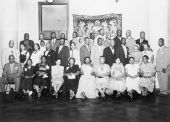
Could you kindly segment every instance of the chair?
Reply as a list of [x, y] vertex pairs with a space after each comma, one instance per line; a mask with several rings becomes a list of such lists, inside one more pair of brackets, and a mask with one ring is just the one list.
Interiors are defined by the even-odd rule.
[[4, 87], [6, 94], [10, 94], [8, 93], [13, 90], [14, 92], [15, 90], [15, 83], [14, 79], [4, 79], [4, 85], [5, 89]]

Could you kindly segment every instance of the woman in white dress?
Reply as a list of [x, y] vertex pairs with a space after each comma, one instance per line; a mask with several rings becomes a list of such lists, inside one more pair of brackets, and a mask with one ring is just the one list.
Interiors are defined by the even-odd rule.
[[142, 96], [147, 96], [149, 92], [152, 93], [154, 88], [155, 82], [156, 81], [155, 74], [156, 72], [155, 67], [153, 63], [150, 63], [148, 62], [149, 58], [147, 55], [144, 55], [143, 58], [143, 62], [141, 66], [140, 67], [141, 73], [141, 77], [139, 81], [139, 84], [141, 91]]
[[32, 61], [32, 65], [34, 66], [39, 63], [40, 63], [41, 58], [42, 54], [40, 50], [40, 47], [38, 43], [35, 43], [34, 46], [34, 50], [30, 57], [30, 58]]
[[54, 89], [55, 93], [54, 94], [56, 97], [57, 99], [58, 93], [58, 92], [64, 81], [63, 77], [64, 73], [64, 68], [65, 67], [61, 66], [61, 59], [57, 59], [56, 61], [56, 65], [51, 67], [51, 74], [52, 78], [51, 83], [52, 81], [52, 86]]
[[86, 63], [82, 65], [81, 68], [81, 76], [79, 81], [78, 90], [76, 96], [78, 98], [95, 98], [97, 97], [96, 90], [95, 78], [93, 74], [93, 69], [91, 63], [90, 57], [86, 57], [84, 61]]
[[110, 83], [109, 85], [111, 93], [113, 93], [113, 91], [117, 91], [117, 93], [116, 97], [120, 97], [122, 93], [126, 90], [125, 76], [124, 67], [122, 63], [121, 64], [119, 57], [118, 59], [117, 57], [116, 62], [115, 64], [114, 62], [111, 68], [111, 72]]
[[129, 65], [128, 63], [125, 67], [125, 72], [127, 77], [126, 78], [126, 85], [128, 93], [128, 94], [132, 99], [133, 97], [133, 91], [135, 91], [139, 94], [140, 94], [139, 83], [139, 75], [140, 69], [139, 64], [136, 64], [135, 61], [134, 57], [130, 57], [129, 60]]
[[79, 52], [76, 48], [76, 43], [75, 42], [71, 42], [70, 45], [71, 50], [70, 51], [70, 57], [73, 57], [75, 60], [75, 64], [79, 66], [80, 68], [81, 66], [80, 57], [80, 53]]
[[105, 64], [105, 59], [102, 55], [99, 60], [99, 64], [95, 66], [94, 73], [95, 71], [96, 81], [96, 86], [99, 92], [101, 93], [101, 97], [105, 97], [105, 93], [109, 91], [105, 91], [109, 89], [109, 81], [110, 69], [109, 65]]
[[148, 62], [150, 63], [154, 63], [154, 55], [152, 50], [151, 50], [149, 45], [148, 44], [144, 44], [143, 47], [144, 47], [144, 51], [142, 51], [143, 56], [146, 55], [149, 57]]

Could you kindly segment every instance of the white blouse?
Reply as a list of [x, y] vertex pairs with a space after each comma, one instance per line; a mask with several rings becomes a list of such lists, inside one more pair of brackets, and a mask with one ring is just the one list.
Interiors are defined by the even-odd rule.
[[38, 52], [34, 51], [31, 56], [30, 58], [32, 61], [32, 65], [34, 66], [38, 63], [40, 63], [40, 60], [42, 55], [41, 51], [36, 51]]

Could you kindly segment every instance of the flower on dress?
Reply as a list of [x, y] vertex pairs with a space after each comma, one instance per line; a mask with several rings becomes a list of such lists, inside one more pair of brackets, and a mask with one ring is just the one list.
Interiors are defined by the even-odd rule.
[[47, 64], [46, 69], [49, 69], [49, 66]]
[[27, 71], [27, 68], [24, 68], [25, 71]]
[[66, 67], [66, 70], [70, 69], [69, 68], [69, 67], [70, 66]]

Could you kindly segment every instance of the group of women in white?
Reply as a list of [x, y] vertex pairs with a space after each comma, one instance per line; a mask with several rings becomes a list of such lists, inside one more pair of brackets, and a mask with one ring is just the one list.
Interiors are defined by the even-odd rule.
[[[81, 66], [80, 71], [80, 77], [77, 92], [74, 94], [76, 98], [95, 98], [99, 97], [99, 92], [101, 97], [105, 97], [106, 94], [111, 95], [115, 91], [117, 91], [117, 95], [115, 96], [119, 97], [127, 90], [129, 97], [133, 98], [133, 91], [135, 91], [139, 94], [141, 94], [145, 97], [148, 93], [152, 93], [154, 88], [155, 80], [155, 66], [151, 63], [148, 62], [149, 57], [145, 54], [142, 58], [142, 64], [140, 65], [136, 63], [135, 62], [135, 58], [130, 56], [129, 60], [129, 64], [125, 65], [125, 68], [118, 57], [115, 63], [114, 62], [111, 68], [109, 65], [105, 64], [105, 59], [102, 55], [99, 60], [99, 64], [95, 66], [92, 66], [90, 57], [86, 57], [84, 61], [85, 63]], [[59, 58], [56, 62], [56, 66], [52, 66], [52, 86], [54, 87], [56, 98], [58, 93], [58, 92], [64, 81], [63, 76], [65, 75], [64, 72], [64, 67], [60, 66], [61, 62]]]

